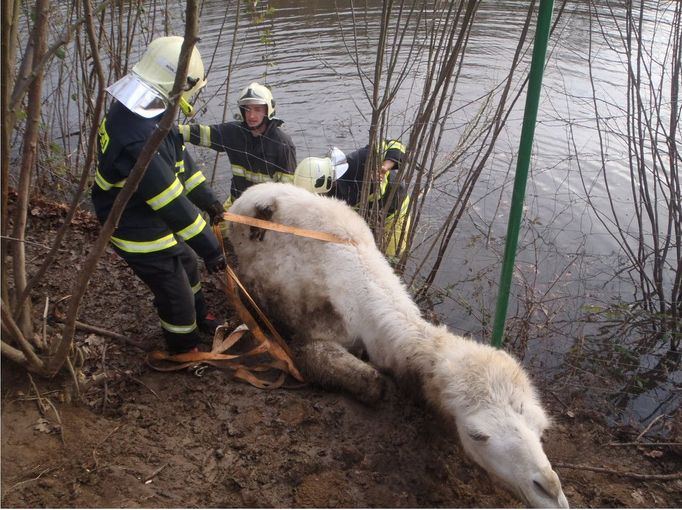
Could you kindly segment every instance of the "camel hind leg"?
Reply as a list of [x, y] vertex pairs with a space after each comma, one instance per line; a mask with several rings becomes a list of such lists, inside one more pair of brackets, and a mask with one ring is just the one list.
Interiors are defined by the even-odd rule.
[[324, 388], [346, 391], [365, 403], [374, 403], [383, 397], [387, 380], [375, 368], [356, 357], [336, 342], [325, 340], [314, 340], [307, 342], [295, 349], [295, 355], [304, 376], [308, 381]]

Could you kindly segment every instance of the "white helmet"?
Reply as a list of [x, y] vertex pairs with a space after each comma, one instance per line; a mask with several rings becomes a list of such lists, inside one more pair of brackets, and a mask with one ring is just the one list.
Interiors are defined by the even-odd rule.
[[[163, 112], [170, 102], [170, 95], [174, 82], [183, 41], [182, 37], [177, 36], [159, 37], [151, 42], [140, 61], [133, 67], [132, 72], [127, 75], [107, 88], [108, 92], [132, 111], [146, 118], [151, 118]], [[193, 112], [189, 101], [206, 83], [204, 76], [204, 66], [198, 49], [194, 46], [190, 60], [187, 75], [187, 83], [181, 95], [180, 105], [184, 113], [189, 116]]]
[[330, 150], [329, 157], [322, 158], [314, 157], [310, 157], [306, 158], [300, 162], [295, 171], [294, 178], [294, 184], [314, 193], [323, 194], [328, 193], [336, 180], [342, 176], [348, 169], [348, 164], [344, 153], [335, 147]]
[[275, 102], [272, 94], [269, 88], [256, 82], [253, 82], [241, 91], [237, 102], [243, 119], [245, 118], [243, 107], [250, 105], [267, 105], [267, 118], [270, 119], [274, 118], [275, 114]]

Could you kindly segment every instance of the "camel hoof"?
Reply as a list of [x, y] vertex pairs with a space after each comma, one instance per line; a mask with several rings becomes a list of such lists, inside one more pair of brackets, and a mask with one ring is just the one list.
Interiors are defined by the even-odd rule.
[[365, 378], [363, 390], [356, 395], [359, 400], [367, 404], [375, 404], [379, 401], [382, 400], [387, 390], [387, 381], [385, 377], [378, 373], [374, 373]]

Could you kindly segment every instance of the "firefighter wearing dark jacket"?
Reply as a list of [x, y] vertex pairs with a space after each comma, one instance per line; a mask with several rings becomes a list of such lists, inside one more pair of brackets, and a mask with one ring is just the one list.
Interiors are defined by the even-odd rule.
[[[222, 206], [185, 149], [182, 138], [174, 128], [162, 142], [136, 190], [129, 201], [111, 238], [114, 249], [152, 291], [168, 350], [175, 353], [195, 350], [199, 340], [198, 327], [215, 327], [215, 320], [207, 314], [195, 252], [202, 257], [210, 273], [224, 269], [226, 264], [217, 240], [199, 210], [208, 211], [213, 222], [222, 219]], [[179, 37], [164, 37], [154, 40], [132, 72], [106, 89], [115, 99], [98, 130], [98, 165], [92, 192], [92, 199], [99, 222], [104, 223], [117, 196], [135, 164], [143, 147], [168, 106], [183, 38]], [[192, 110], [188, 100], [205, 84], [203, 66], [199, 52], [195, 47], [190, 62], [187, 81], [188, 85], [180, 100], [181, 106], [187, 114]]]
[[[294, 183], [316, 193], [324, 193], [343, 200], [353, 207], [359, 207], [363, 182], [366, 178], [367, 164], [369, 157], [369, 146], [366, 146], [347, 155], [334, 147], [327, 158], [305, 158], [298, 166], [295, 172]], [[388, 207], [384, 224], [384, 233], [386, 240], [386, 256], [396, 257], [405, 249], [411, 221], [409, 215], [409, 196], [406, 188], [402, 182], [397, 182], [399, 168], [405, 153], [405, 146], [399, 140], [383, 140], [379, 148], [381, 164], [379, 182], [370, 186], [369, 203], [377, 202], [380, 209], [384, 208], [392, 190], [397, 184], [397, 189]]]
[[296, 164], [296, 153], [294, 144], [290, 136], [280, 129], [283, 121], [275, 117], [275, 104], [271, 91], [263, 85], [254, 82], [241, 91], [238, 100], [241, 120], [213, 125], [180, 125], [179, 129], [186, 142], [227, 153], [232, 167], [232, 176], [230, 196], [224, 205], [226, 210], [248, 187], [263, 182], [292, 182]]

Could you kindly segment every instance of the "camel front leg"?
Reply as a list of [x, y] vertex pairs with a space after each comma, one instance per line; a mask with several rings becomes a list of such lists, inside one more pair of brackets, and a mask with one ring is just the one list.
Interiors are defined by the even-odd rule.
[[354, 356], [336, 342], [317, 340], [305, 343], [294, 350], [300, 369], [307, 381], [325, 388], [346, 391], [365, 403], [373, 403], [382, 398], [386, 385], [386, 380], [375, 368]]

